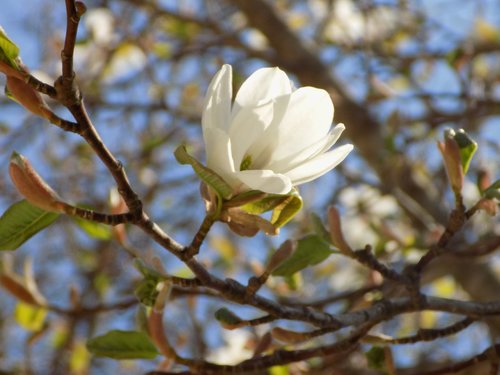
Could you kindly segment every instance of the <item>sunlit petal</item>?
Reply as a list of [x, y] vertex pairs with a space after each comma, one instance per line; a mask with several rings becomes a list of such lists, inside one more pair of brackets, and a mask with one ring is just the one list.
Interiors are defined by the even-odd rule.
[[292, 181], [286, 176], [281, 174], [277, 174], [270, 170], [246, 170], [236, 173], [237, 178], [251, 190], [257, 190], [272, 194], [288, 194], [292, 188]]
[[256, 106], [280, 96], [290, 94], [292, 91], [291, 83], [285, 72], [278, 68], [262, 68], [253, 73], [241, 86], [236, 96], [233, 111], [237, 112], [241, 107]]
[[305, 183], [315, 179], [325, 174], [342, 162], [348, 154], [352, 151], [353, 147], [352, 144], [344, 145], [331, 151], [321, 154], [312, 159], [285, 173], [292, 181], [294, 185], [297, 185]]
[[274, 106], [273, 102], [268, 102], [257, 107], [243, 107], [233, 119], [230, 127], [229, 134], [232, 144], [232, 151], [235, 168], [238, 170], [243, 158], [252, 144], [255, 144], [258, 139], [262, 136], [267, 127], [271, 124], [274, 112]]
[[326, 137], [330, 130], [334, 111], [332, 102], [330, 96], [325, 90], [308, 87], [297, 89], [292, 95], [286, 113], [279, 127], [278, 142], [278, 147], [273, 151], [273, 160], [280, 160], [286, 158], [295, 153], [319, 142]]
[[226, 64], [219, 71], [212, 80], [210, 84], [205, 98], [204, 109], [202, 115], [202, 126], [204, 133], [207, 128], [219, 128], [226, 131], [228, 130], [231, 110], [232, 90], [232, 70], [231, 66]]
[[236, 180], [234, 176], [235, 169], [231, 151], [231, 142], [229, 136], [221, 130], [217, 128], [207, 128], [205, 131], [206, 146], [207, 162], [207, 166], [223, 177], [228, 184], [232, 185]]

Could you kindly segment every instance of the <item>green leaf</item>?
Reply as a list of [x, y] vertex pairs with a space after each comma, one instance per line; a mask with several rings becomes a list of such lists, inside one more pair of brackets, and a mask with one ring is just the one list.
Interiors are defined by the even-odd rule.
[[75, 218], [75, 221], [80, 228], [87, 234], [91, 237], [98, 240], [110, 240], [112, 236], [111, 228], [108, 226], [103, 224], [90, 221], [79, 218]]
[[176, 159], [180, 164], [185, 165], [187, 164], [191, 166], [200, 179], [208, 185], [222, 198], [226, 200], [231, 199], [233, 192], [231, 188], [220, 176], [210, 169], [201, 164], [201, 163], [191, 156], [188, 153], [185, 146], [181, 144], [174, 153]]
[[325, 227], [321, 219], [317, 214], [313, 213], [311, 213], [311, 220], [313, 225], [314, 231], [321, 239], [327, 243], [331, 244], [331, 238], [330, 234], [326, 228]]
[[318, 264], [328, 258], [334, 251], [330, 249], [330, 245], [317, 235], [308, 235], [298, 241], [296, 250], [291, 256], [272, 272], [272, 275], [287, 277], [309, 266]]
[[500, 180], [497, 180], [490, 186], [484, 190], [483, 195], [485, 198], [492, 199], [496, 199], [500, 200]]
[[45, 308], [32, 305], [22, 302], [18, 302], [15, 307], [14, 316], [17, 323], [23, 328], [29, 331], [39, 331], [43, 328], [47, 312]]
[[0, 250], [14, 250], [21, 246], [26, 241], [34, 235], [54, 222], [59, 216], [59, 214], [45, 211], [32, 205], [27, 200], [23, 200], [11, 206], [0, 218]]
[[453, 136], [459, 147], [462, 166], [464, 175], [466, 174], [470, 164], [472, 158], [478, 147], [478, 145], [463, 129], [459, 129]]
[[215, 312], [215, 319], [221, 323], [224, 327], [230, 329], [235, 328], [240, 324], [242, 323], [242, 319], [230, 310], [224, 307], [219, 309]]
[[95, 337], [87, 341], [87, 349], [96, 356], [101, 357], [107, 357], [115, 359], [153, 359], [159, 354], [158, 351], [147, 334], [143, 332], [135, 331], [113, 330], [103, 335]]
[[367, 360], [369, 368], [377, 370], [384, 370], [385, 368], [385, 352], [383, 347], [377, 346], [373, 346], [369, 351], [365, 352], [365, 356]]
[[293, 194], [288, 195], [286, 200], [274, 208], [272, 215], [271, 222], [274, 225], [279, 228], [285, 225], [289, 221], [299, 212], [303, 205], [302, 199], [296, 190]]
[[16, 70], [19, 68], [15, 60], [19, 55], [19, 49], [17, 45], [9, 39], [2, 27], [0, 25], [0, 60], [6, 63]]

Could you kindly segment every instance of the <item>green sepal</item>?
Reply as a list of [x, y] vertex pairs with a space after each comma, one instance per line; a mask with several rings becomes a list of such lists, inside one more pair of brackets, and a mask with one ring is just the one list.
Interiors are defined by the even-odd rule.
[[19, 55], [19, 48], [13, 41], [9, 39], [7, 35], [0, 25], [0, 61], [4, 62], [14, 69], [19, 70], [18, 64], [16, 63], [16, 59]]
[[252, 190], [250, 191], [244, 192], [233, 197], [223, 205], [227, 208], [234, 207], [240, 207], [245, 205], [249, 205], [260, 200], [268, 194], [257, 190]]
[[257, 201], [245, 204], [241, 208], [246, 212], [250, 214], [257, 215], [264, 213], [273, 209], [287, 200], [288, 196], [286, 195], [277, 195], [271, 194]]
[[273, 210], [270, 222], [278, 228], [283, 226], [295, 216], [302, 207], [303, 203], [302, 199], [296, 189], [293, 189], [292, 192], [286, 195], [279, 195], [271, 194], [260, 200], [243, 205], [241, 208], [248, 213], [255, 215], [259, 215], [268, 211]]
[[464, 175], [467, 173], [470, 163], [470, 162], [478, 147], [478, 145], [463, 129], [459, 129], [453, 136], [454, 139], [458, 145], [460, 150], [460, 157]]
[[194, 171], [202, 181], [212, 188], [216, 193], [219, 197], [225, 200], [229, 200], [232, 196], [233, 192], [231, 188], [219, 175], [209, 168], [204, 166], [187, 152], [185, 145], [181, 145], [175, 150], [174, 155], [179, 164], [185, 165], [187, 164], [191, 166]]
[[287, 196], [287, 199], [275, 207], [273, 210], [271, 221], [272, 224], [279, 228], [285, 225], [289, 221], [299, 212], [303, 205], [302, 199], [295, 188], [293, 193]]

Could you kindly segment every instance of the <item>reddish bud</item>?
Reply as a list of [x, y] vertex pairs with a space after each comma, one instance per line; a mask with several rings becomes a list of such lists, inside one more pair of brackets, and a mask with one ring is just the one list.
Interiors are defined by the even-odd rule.
[[41, 306], [40, 301], [36, 297], [23, 283], [19, 278], [14, 275], [4, 273], [0, 275], [0, 284], [15, 297], [21, 301], [27, 304], [35, 306]]
[[328, 207], [328, 220], [330, 232], [331, 241], [343, 254], [348, 255], [352, 254], [352, 250], [346, 241], [343, 235], [341, 227], [341, 221], [340, 216], [338, 210], [333, 206]]
[[438, 142], [438, 147], [443, 157], [449, 181], [454, 192], [457, 193], [461, 192], [463, 184], [464, 178], [464, 173], [460, 153], [460, 148], [458, 144], [453, 137], [454, 132], [445, 133], [444, 142]]
[[14, 152], [11, 157], [9, 168], [9, 172], [12, 180], [18, 191], [32, 204], [44, 210], [54, 212], [64, 212], [64, 208], [65, 204], [55, 191], [48, 185], [34, 169], [26, 158], [20, 154]]
[[[109, 201], [110, 200], [112, 214], [119, 214], [124, 213], [128, 211], [128, 206], [127, 208], [126, 203], [116, 189], [110, 191]], [[112, 227], [112, 232], [115, 238], [119, 243], [123, 245], [127, 243], [127, 235], [126, 228], [124, 224], [120, 224]]]
[[85, 13], [87, 9], [86, 5], [82, 2], [80, 1], [76, 1], [75, 4], [77, 15], [80, 17]]
[[4, 73], [7, 76], [12, 76], [22, 80], [23, 79], [23, 75], [22, 71], [16, 69], [7, 63], [3, 61], [0, 61], [0, 72]]
[[52, 117], [52, 113], [40, 93], [37, 91], [23, 80], [11, 75], [8, 75], [6, 85], [8, 93], [19, 103], [32, 113], [39, 116], [49, 119]]
[[485, 191], [492, 183], [491, 180], [491, 173], [487, 170], [483, 168], [479, 170], [477, 178], [477, 184], [481, 192]]

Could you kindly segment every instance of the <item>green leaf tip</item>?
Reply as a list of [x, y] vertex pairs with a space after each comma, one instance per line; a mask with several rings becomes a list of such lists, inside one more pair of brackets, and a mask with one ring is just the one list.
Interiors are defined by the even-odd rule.
[[460, 152], [460, 157], [464, 175], [467, 173], [469, 166], [473, 156], [478, 148], [478, 145], [462, 128], [455, 132], [455, 131], [451, 129], [447, 129], [445, 132], [445, 136], [453, 138], [457, 144], [459, 148]]
[[14, 250], [18, 248], [25, 242], [33, 236], [54, 222], [60, 215], [56, 213], [46, 211], [34, 206], [26, 200], [22, 200], [12, 205], [0, 218], [0, 250]]
[[12, 68], [16, 70], [20, 69], [16, 61], [19, 55], [19, 48], [7, 35], [2, 27], [0, 25], [0, 61], [5, 63]]
[[219, 196], [225, 200], [227, 200], [231, 198], [233, 194], [232, 188], [215, 172], [202, 164], [188, 153], [186, 149], [185, 145], [181, 145], [175, 150], [174, 155], [179, 164], [185, 165], [187, 164], [191, 166], [193, 170], [198, 176], [201, 180], [213, 189]]
[[242, 319], [240, 318], [234, 313], [228, 309], [224, 307], [217, 310], [214, 315], [216, 320], [220, 322], [225, 328], [230, 329], [236, 328], [242, 323]]

